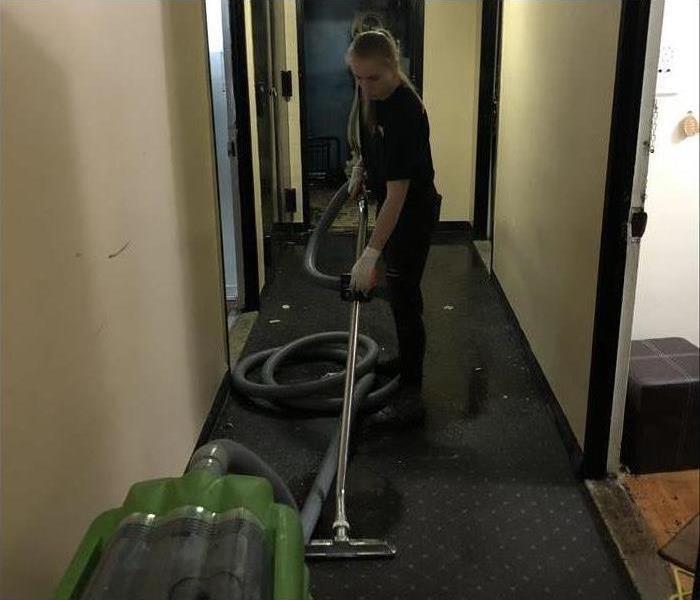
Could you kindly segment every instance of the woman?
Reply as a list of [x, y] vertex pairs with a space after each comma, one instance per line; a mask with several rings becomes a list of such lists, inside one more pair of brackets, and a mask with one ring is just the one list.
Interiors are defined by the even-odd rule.
[[[440, 198], [435, 189], [427, 113], [421, 99], [400, 67], [398, 47], [391, 35], [382, 29], [362, 33], [355, 37], [347, 52], [346, 61], [356, 80], [356, 102], [350, 117], [349, 138], [357, 161], [350, 184], [350, 196], [356, 198], [363, 186], [377, 199], [377, 217], [375, 227], [365, 250], [352, 269], [351, 287], [366, 293], [374, 285], [376, 260], [382, 254], [386, 267], [387, 292], [395, 321], [400, 355], [394, 362], [400, 375], [401, 388], [392, 403], [371, 418], [375, 423], [401, 426], [421, 421], [425, 415], [420, 392], [422, 383], [426, 336], [422, 317], [423, 303], [420, 284], [430, 244], [431, 234], [439, 216]], [[383, 370], [391, 370], [390, 363]]]

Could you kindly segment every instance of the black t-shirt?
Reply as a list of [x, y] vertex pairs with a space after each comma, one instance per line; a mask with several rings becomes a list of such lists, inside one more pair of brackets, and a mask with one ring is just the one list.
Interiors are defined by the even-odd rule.
[[411, 204], [422, 199], [427, 195], [434, 195], [434, 172], [429, 137], [430, 132], [427, 114], [420, 100], [408, 86], [401, 84], [387, 99], [380, 101], [373, 101], [377, 124], [374, 135], [368, 130], [361, 115], [361, 139], [363, 160], [367, 171], [368, 187], [376, 196], [380, 204], [384, 201], [386, 194], [386, 181], [411, 180], [406, 203]]

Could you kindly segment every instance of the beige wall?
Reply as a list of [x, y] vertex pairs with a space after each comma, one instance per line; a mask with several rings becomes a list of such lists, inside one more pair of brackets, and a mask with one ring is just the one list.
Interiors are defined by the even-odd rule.
[[620, 12], [620, 1], [592, 0], [585, 2], [525, 2], [510, 0], [505, 2], [499, 138], [495, 210], [494, 269], [534, 352], [581, 445], [584, 438], [599, 251]]
[[478, 91], [481, 32], [481, 0], [427, 0], [425, 8], [424, 75], [423, 94], [431, 125], [431, 144], [436, 174], [436, 185], [443, 198], [441, 221], [471, 221], [473, 212], [475, 157], [477, 125]]
[[[277, 0], [273, 3], [273, 24], [274, 38], [273, 45], [275, 52], [275, 85], [280, 94], [278, 98], [277, 125], [278, 167], [280, 195], [285, 188], [295, 188], [297, 192], [297, 209], [292, 222], [303, 223], [303, 202], [301, 152], [301, 128], [298, 54], [296, 6], [295, 0]], [[284, 70], [291, 70], [293, 77], [293, 95], [288, 101], [281, 96], [282, 85], [280, 73]]]
[[47, 600], [91, 520], [102, 510], [121, 503], [130, 483], [138, 480], [182, 473], [225, 368], [223, 317], [206, 59], [201, 1], [105, 2], [101, 0], [65, 0], [46, 2], [4, 1], [2, 5], [2, 359], [1, 466], [2, 598]]

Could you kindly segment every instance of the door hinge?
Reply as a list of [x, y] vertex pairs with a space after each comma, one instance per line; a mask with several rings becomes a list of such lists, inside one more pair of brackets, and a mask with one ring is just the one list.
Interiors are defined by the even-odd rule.
[[630, 234], [632, 242], [637, 242], [641, 240], [645, 232], [648, 220], [648, 213], [645, 212], [643, 208], [639, 208], [632, 211], [630, 217]]
[[285, 204], [286, 211], [290, 213], [295, 213], [297, 210], [297, 205], [296, 188], [285, 188], [284, 192]]
[[281, 83], [282, 95], [286, 100], [290, 100], [293, 94], [292, 75], [292, 71], [286, 70], [288, 71], [281, 71]]

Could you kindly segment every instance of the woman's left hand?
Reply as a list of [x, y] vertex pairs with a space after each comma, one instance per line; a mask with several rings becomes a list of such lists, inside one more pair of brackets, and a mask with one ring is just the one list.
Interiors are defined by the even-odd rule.
[[367, 246], [360, 257], [356, 262], [352, 269], [351, 275], [350, 288], [354, 291], [358, 291], [367, 294], [376, 284], [376, 262], [381, 252], [369, 246]]

